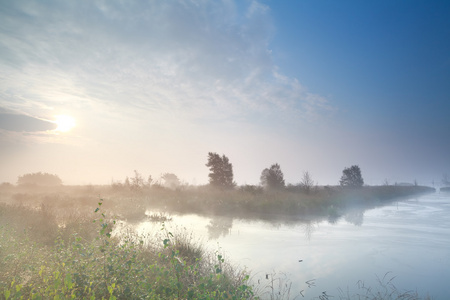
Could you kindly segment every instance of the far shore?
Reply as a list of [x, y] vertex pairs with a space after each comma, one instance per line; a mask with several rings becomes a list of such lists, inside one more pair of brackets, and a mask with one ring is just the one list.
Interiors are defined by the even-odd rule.
[[239, 186], [232, 189], [216, 189], [209, 186], [180, 186], [174, 189], [164, 187], [159, 185], [136, 187], [120, 187], [108, 185], [98, 186], [91, 185], [81, 186], [55, 186], [51, 187], [35, 186], [19, 186], [9, 185], [0, 187], [0, 201], [8, 204], [32, 206], [36, 207], [45, 206], [56, 212], [65, 214], [71, 211], [83, 211], [90, 212], [100, 199], [104, 200], [104, 207], [119, 218], [134, 223], [145, 220], [147, 210], [179, 214], [196, 214], [206, 216], [225, 216], [234, 218], [275, 219], [290, 221], [297, 220], [311, 221], [321, 219], [335, 220], [351, 209], [365, 210], [384, 205], [403, 198], [422, 194], [436, 192], [435, 188], [414, 185], [410, 186], [393, 185], [371, 186], [365, 186], [358, 188], [346, 188], [339, 186], [316, 186], [307, 191], [292, 186], [281, 189], [267, 190], [259, 186]]

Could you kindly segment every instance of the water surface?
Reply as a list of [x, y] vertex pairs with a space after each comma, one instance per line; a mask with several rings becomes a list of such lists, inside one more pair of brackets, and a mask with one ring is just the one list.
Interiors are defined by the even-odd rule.
[[[422, 196], [407, 198], [389, 205], [365, 211], [353, 210], [334, 222], [324, 221], [303, 223], [259, 221], [222, 217], [210, 218], [194, 215], [172, 215], [173, 220], [164, 224], [169, 230], [177, 231], [184, 227], [212, 251], [217, 250], [225, 255], [225, 259], [240, 267], [246, 267], [253, 275], [252, 280], [262, 287], [269, 285], [272, 279], [286, 276], [291, 287], [290, 292], [291, 298], [318, 298], [327, 295], [337, 297], [343, 294], [364, 294], [364, 288], [369, 286], [373, 289], [382, 289], [378, 281], [386, 282], [395, 277], [392, 282], [399, 291], [416, 291], [422, 296], [430, 295], [435, 299], [448, 299], [450, 295], [450, 194], [436, 193]], [[159, 231], [162, 225], [144, 221], [135, 227], [139, 233]]]

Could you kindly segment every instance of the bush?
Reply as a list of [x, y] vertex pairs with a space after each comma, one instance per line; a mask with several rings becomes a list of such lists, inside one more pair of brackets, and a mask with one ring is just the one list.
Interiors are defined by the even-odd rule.
[[50, 186], [57, 186], [62, 185], [62, 180], [56, 175], [45, 173], [37, 172], [39, 173], [31, 173], [23, 175], [18, 177], [18, 185], [29, 185]]

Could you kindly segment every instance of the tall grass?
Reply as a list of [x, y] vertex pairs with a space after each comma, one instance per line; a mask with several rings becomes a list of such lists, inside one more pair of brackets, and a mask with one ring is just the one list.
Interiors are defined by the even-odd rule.
[[[249, 277], [245, 272], [234, 270], [219, 253], [207, 254], [198, 244], [194, 244], [188, 237], [167, 231], [163, 225], [162, 232], [164, 239], [154, 243], [147, 243], [141, 238], [135, 235], [115, 237], [111, 234], [116, 221], [109, 217], [102, 209], [103, 201], [99, 201], [94, 222], [82, 222], [76, 226], [70, 225], [60, 226], [54, 218], [45, 219], [47, 212], [21, 206], [0, 205], [1, 222], [0, 230], [0, 299], [168, 299], [251, 299], [255, 297], [251, 287], [247, 282]], [[37, 235], [42, 232], [50, 232], [49, 236], [42, 241]], [[85, 234], [94, 229], [95, 234]], [[53, 238], [53, 243], [48, 242]]]
[[413, 291], [401, 291], [396, 287], [394, 283], [395, 277], [390, 272], [386, 272], [382, 278], [377, 277], [378, 285], [374, 287], [372, 286], [368, 286], [361, 280], [356, 283], [357, 291], [352, 293], [343, 290], [339, 289], [340, 294], [338, 299], [345, 300], [408, 300], [431, 299], [428, 295], [424, 298], [420, 297], [417, 292]]
[[[124, 219], [129, 223], [138, 222], [144, 218], [146, 209], [239, 217], [295, 219], [299, 217], [316, 218], [336, 218], [350, 206], [373, 207], [388, 202], [395, 198], [430, 191], [419, 187], [367, 187], [355, 190], [347, 190], [335, 187], [317, 189], [310, 194], [289, 190], [265, 191], [255, 188], [248, 188], [224, 191], [201, 187], [172, 190], [159, 187], [130, 191], [91, 186], [87, 187], [58, 187], [53, 190], [9, 187], [0, 191], [0, 299], [224, 299], [252, 299], [260, 296], [272, 299], [289, 299], [290, 286], [277, 279], [262, 288], [249, 283], [249, 274], [242, 270], [237, 270], [227, 263], [220, 252], [207, 252], [187, 234], [182, 232], [170, 232], [162, 225], [159, 236], [151, 240], [131, 233], [118, 236], [113, 235], [118, 220]], [[108, 201], [98, 201], [98, 195], [108, 196]], [[381, 299], [377, 298], [357, 298], [362, 299]]]

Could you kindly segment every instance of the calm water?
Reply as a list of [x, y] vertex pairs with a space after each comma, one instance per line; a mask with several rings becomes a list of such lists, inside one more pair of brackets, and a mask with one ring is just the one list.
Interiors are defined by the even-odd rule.
[[[289, 224], [221, 218], [207, 218], [194, 215], [174, 216], [171, 222], [165, 224], [169, 230], [178, 230], [185, 228], [212, 251], [218, 250], [225, 255], [225, 259], [240, 267], [247, 267], [253, 275], [252, 280], [265, 287], [273, 278], [287, 277], [292, 284], [290, 295], [302, 300], [302, 295], [307, 299], [323, 297], [323, 292], [337, 300], [342, 293], [365, 294], [362, 285], [382, 290], [377, 281], [377, 276], [381, 281], [387, 272], [385, 282], [395, 276], [393, 283], [399, 291], [416, 291], [422, 296], [430, 295], [435, 299], [450, 299], [450, 194], [436, 193], [399, 201], [387, 206], [365, 211], [353, 211], [333, 223], [327, 221]], [[136, 230], [141, 233], [161, 230], [161, 224], [145, 222], [137, 225]]]

